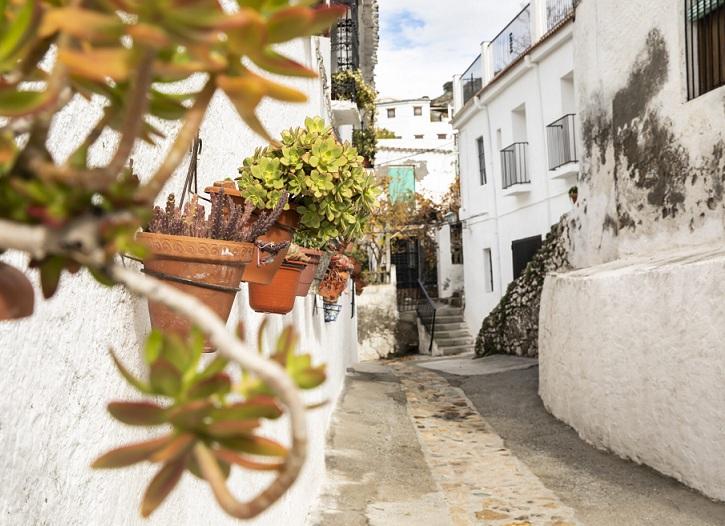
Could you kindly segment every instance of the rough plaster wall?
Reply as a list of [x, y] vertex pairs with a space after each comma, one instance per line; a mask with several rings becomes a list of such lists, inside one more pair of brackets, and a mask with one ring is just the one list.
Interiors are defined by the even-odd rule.
[[583, 438], [598, 447], [609, 449], [624, 457], [649, 465], [716, 499], [725, 500], [725, 439], [722, 416], [725, 412], [725, 392], [722, 388], [725, 366], [723, 347], [725, 339], [725, 253], [722, 243], [664, 253], [650, 258], [627, 259], [565, 274], [556, 274], [547, 278], [541, 302], [540, 363], [540, 394], [549, 411], [576, 429]]
[[683, 3], [675, 0], [584, 0], [577, 9], [575, 28], [575, 66], [582, 141], [582, 179], [579, 184], [579, 204], [572, 220], [572, 264], [581, 268], [630, 254], [649, 253], [678, 246], [699, 244], [722, 239], [725, 208], [723, 187], [725, 179], [725, 88], [716, 89], [691, 101], [686, 100]]
[[367, 285], [361, 295], [356, 297], [356, 305], [358, 316], [358, 356], [361, 361], [385, 358], [396, 351], [396, 329], [398, 321], [397, 298], [395, 284]]
[[[147, 306], [118, 288], [106, 290], [84, 273], [62, 282], [58, 294], [49, 302], [36, 298], [36, 314], [29, 320], [0, 324], [0, 346], [2, 350], [0, 396], [0, 471], [5, 477], [0, 489], [0, 525], [93, 525], [103, 523], [115, 525], [170, 525], [235, 524], [220, 511], [207, 487], [187, 474], [175, 492], [149, 521], [142, 521], [138, 512], [144, 489], [154, 473], [154, 467], [145, 464], [113, 472], [93, 472], [88, 466], [93, 459], [110, 448], [147, 437], [148, 433], [113, 421], [104, 408], [109, 400], [136, 397], [112, 366], [107, 350], [112, 346], [132, 369], [141, 371], [140, 346], [149, 329]], [[268, 525], [303, 524], [310, 502], [315, 498], [324, 475], [324, 439], [331, 412], [341, 390], [347, 366], [356, 361], [356, 318], [351, 318], [349, 293], [341, 300], [344, 307], [336, 324], [323, 323], [321, 307], [313, 313], [313, 298], [298, 299], [294, 312], [286, 316], [273, 316], [270, 333], [278, 332], [284, 322], [293, 322], [302, 333], [302, 347], [313, 354], [315, 362], [327, 362], [329, 379], [323, 387], [307, 396], [311, 403], [329, 399], [334, 403], [309, 414], [309, 457], [301, 480], [274, 508], [251, 524]], [[199, 183], [202, 188], [216, 179], [234, 176], [241, 160], [262, 142], [241, 123], [225, 96], [216, 96], [201, 130], [204, 147], [199, 164]], [[274, 135], [288, 126], [301, 124], [306, 115], [323, 114], [320, 83], [312, 80], [292, 80], [293, 84], [308, 93], [311, 102], [299, 105], [263, 104], [258, 113]], [[77, 101], [54, 122], [53, 152], [61, 157], [69, 153], [100, 114], [98, 107]], [[169, 146], [174, 130], [164, 126], [171, 136], [157, 149], [141, 145], [134, 154], [135, 168], [146, 178], [161, 161], [162, 151]], [[263, 486], [269, 476], [240, 471], [230, 481], [233, 492], [246, 499]], [[246, 286], [238, 296], [229, 323], [244, 320], [252, 336], [262, 318], [248, 308]], [[285, 51], [314, 68], [316, 63], [310, 42], [301, 40], [283, 47]], [[286, 421], [269, 426], [269, 436], [287, 441]], [[93, 157], [100, 162], [109, 156], [114, 139], [110, 135]], [[184, 165], [165, 190], [179, 192], [183, 183]], [[1, 259], [20, 265], [25, 264], [22, 255], [10, 252]], [[35, 271], [28, 273], [37, 284]]]

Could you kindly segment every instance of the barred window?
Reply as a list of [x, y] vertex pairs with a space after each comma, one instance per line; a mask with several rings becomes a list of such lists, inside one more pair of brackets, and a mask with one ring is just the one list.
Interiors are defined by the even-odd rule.
[[478, 159], [479, 170], [480, 182], [481, 185], [485, 185], [487, 181], [486, 178], [485, 155], [483, 136], [476, 139]]
[[705, 93], [725, 85], [725, 0], [685, 0], [685, 27], [688, 100], [695, 98]]

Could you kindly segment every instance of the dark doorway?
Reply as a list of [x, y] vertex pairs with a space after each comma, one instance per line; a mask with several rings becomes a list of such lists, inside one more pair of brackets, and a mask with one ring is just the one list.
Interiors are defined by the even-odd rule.
[[396, 267], [396, 273], [398, 306], [401, 311], [410, 310], [415, 310], [418, 301], [420, 272], [419, 244], [417, 238], [394, 239], [391, 244], [391, 263]]
[[512, 242], [513, 275], [515, 281], [523, 272], [528, 264], [542, 246], [542, 240], [541, 236], [535, 236], [527, 238], [521, 239]]

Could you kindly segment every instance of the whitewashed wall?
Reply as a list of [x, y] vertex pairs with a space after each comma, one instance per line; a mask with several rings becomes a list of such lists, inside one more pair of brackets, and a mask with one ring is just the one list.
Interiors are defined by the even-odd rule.
[[548, 410], [575, 429], [582, 438], [599, 448], [606, 448], [625, 458], [646, 464], [716, 499], [725, 500], [725, 439], [722, 416], [725, 412], [725, 392], [722, 388], [725, 366], [723, 347], [725, 339], [725, 253], [722, 243], [703, 247], [664, 252], [651, 257], [632, 257], [569, 273], [547, 276], [541, 301], [539, 358], [540, 394]]
[[[107, 401], [137, 397], [115, 370], [107, 351], [112, 346], [132, 369], [141, 372], [141, 346], [149, 327], [146, 303], [133, 298], [120, 288], [104, 289], [83, 272], [72, 279], [64, 278], [57, 296], [47, 302], [38, 297], [35, 315], [28, 320], [0, 323], [0, 347], [2, 351], [0, 393], [0, 468], [4, 481], [0, 486], [0, 524], [19, 525], [61, 524], [67, 526], [105, 523], [116, 525], [221, 525], [234, 523], [219, 510], [207, 486], [186, 474], [176, 491], [148, 521], [142, 521], [138, 512], [144, 489], [157, 468], [146, 464], [115, 471], [93, 471], [88, 467], [94, 458], [111, 448], [151, 436], [144, 431], [111, 420], [105, 409]], [[330, 399], [331, 405], [309, 414], [309, 456], [301, 479], [279, 503], [251, 524], [275, 526], [280, 524], [301, 525], [324, 477], [324, 440], [331, 412], [342, 388], [346, 367], [356, 361], [356, 318], [352, 318], [348, 292], [340, 299], [344, 307], [336, 323], [324, 324], [320, 300], [316, 314], [313, 310], [313, 297], [298, 298], [294, 311], [286, 316], [272, 316], [270, 337], [286, 323], [294, 323], [302, 335], [302, 349], [311, 352], [316, 363], [328, 363], [328, 380], [323, 387], [305, 396], [312, 402]], [[263, 143], [239, 121], [227, 98], [217, 95], [201, 130], [204, 146], [199, 164], [199, 182], [202, 186], [224, 177], [233, 177], [243, 158]], [[325, 114], [320, 81], [314, 80], [287, 80], [310, 95], [307, 104], [285, 105], [266, 101], [258, 112], [274, 136], [291, 125], [301, 125], [306, 115]], [[62, 157], [83, 139], [83, 132], [99, 115], [98, 107], [77, 102], [55, 121], [54, 152]], [[248, 499], [269, 480], [269, 476], [239, 471], [229, 480], [234, 493]], [[146, 178], [161, 161], [161, 153], [169, 144], [170, 137], [158, 150], [141, 145], [134, 155], [135, 169]], [[245, 284], [233, 308], [230, 326], [242, 319], [253, 336], [262, 317], [248, 309]], [[301, 40], [286, 46], [283, 50], [316, 70], [315, 40]], [[268, 426], [269, 436], [287, 442], [286, 421]], [[181, 168], [165, 190], [180, 192], [186, 166]], [[109, 137], [94, 157], [99, 160], [108, 156], [114, 138]], [[21, 265], [24, 257], [10, 252], [2, 259]], [[322, 56], [329, 57], [329, 40], [321, 39]], [[36, 283], [36, 272], [29, 273]]]
[[463, 264], [452, 264], [450, 225], [444, 224], [437, 232], [438, 254], [437, 262], [438, 282], [438, 298], [450, 298], [454, 293], [463, 291], [464, 283]]
[[[461, 206], [460, 217], [463, 222], [464, 256], [464, 277], [466, 296], [465, 319], [471, 329], [477, 332], [483, 320], [498, 303], [513, 277], [512, 241], [538, 235], [545, 235], [564, 213], [571, 209], [567, 191], [576, 181], [576, 169], [573, 176], [556, 178], [549, 170], [546, 133], [547, 125], [572, 110], [562, 93], [562, 79], [573, 72], [573, 56], [572, 27], [570, 23], [531, 52], [529, 59], [523, 60], [485, 89], [478, 102], [472, 101], [455, 115], [453, 123], [458, 132], [458, 142], [461, 184]], [[528, 143], [528, 165], [530, 181], [526, 192], [515, 194], [503, 189], [501, 149], [524, 139], [514, 131], [512, 112], [523, 105], [526, 112], [525, 139]], [[494, 291], [486, 292], [483, 257], [484, 249], [490, 249], [492, 254]], [[486, 168], [486, 184], [481, 184], [476, 140], [483, 136]]]
[[722, 391], [725, 314], [723, 307], [725, 216], [723, 185], [725, 178], [725, 87], [687, 101], [685, 68], [684, 5], [678, 0], [585, 0], [578, 6], [575, 27], [575, 68], [582, 127], [582, 179], [579, 185], [579, 202], [569, 221], [570, 260], [579, 271], [547, 277], [541, 304], [539, 341], [541, 397], [552, 413], [576, 429], [586, 440], [670, 475], [716, 499], [725, 500], [722, 419], [725, 407]]

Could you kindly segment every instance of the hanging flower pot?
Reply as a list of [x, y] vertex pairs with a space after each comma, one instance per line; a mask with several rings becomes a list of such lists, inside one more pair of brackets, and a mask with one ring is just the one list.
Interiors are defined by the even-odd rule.
[[334, 280], [326, 279], [323, 280], [319, 287], [318, 293], [325, 300], [333, 303], [337, 301], [347, 287], [347, 283], [350, 276], [349, 272], [341, 271], [343, 272], [338, 272]]
[[316, 293], [319, 293], [319, 287], [326, 274], [327, 270], [329, 267], [331, 260], [333, 254], [329, 252], [324, 252], [321, 257], [316, 270], [310, 289]]
[[[288, 249], [281, 250], [269, 261], [269, 255], [257, 247], [255, 247], [256, 253], [254, 258], [252, 264], [248, 265], [242, 278], [244, 282], [266, 285], [272, 283], [273, 279], [280, 268], [286, 256]], [[299, 222], [299, 216], [293, 209], [282, 212], [279, 218], [266, 234], [258, 238], [258, 243], [266, 244], [291, 243], [296, 227]]]
[[[250, 264], [246, 268], [241, 280], [246, 282], [266, 285], [270, 284], [283, 262], [287, 253], [287, 249], [282, 249], [272, 256], [255, 246], [255, 253]], [[258, 237], [257, 242], [262, 245], [286, 243], [291, 243], [295, 231], [299, 223], [299, 215], [293, 207], [288, 210], [282, 211], [278, 218], [265, 234]], [[236, 205], [241, 205], [245, 204], [245, 199], [237, 188], [234, 182], [229, 180], [215, 182], [212, 186], [205, 189], [206, 193], [213, 195], [222, 192], [230, 197]], [[257, 220], [261, 212], [260, 210], [254, 210], [251, 221]]]
[[0, 262], [0, 321], [4, 320], [19, 319], [32, 315], [34, 308], [34, 290], [32, 285], [23, 272], [8, 264]]
[[[250, 244], [212, 239], [142, 232], [137, 235], [137, 240], [149, 249], [150, 254], [144, 261], [144, 272], [202, 301], [224, 321], [228, 319], [245, 266], [251, 261], [254, 253], [254, 245]], [[162, 304], [150, 300], [149, 311], [152, 328], [185, 336], [190, 332], [191, 323], [187, 318], [175, 312]], [[205, 351], [212, 352], [213, 348], [208, 342], [205, 346]]]
[[305, 269], [305, 264], [285, 261], [281, 265], [279, 270], [274, 276], [271, 283], [267, 285], [263, 285], [256, 283], [249, 283], [249, 303], [253, 310], [264, 313], [287, 314], [294, 308], [295, 300], [301, 274]]
[[[169, 195], [165, 208], [155, 207], [147, 232], [137, 233], [137, 241], [147, 247], [149, 254], [144, 261], [144, 272], [195, 297], [204, 303], [224, 321], [228, 319], [245, 267], [251, 262], [255, 252], [255, 245], [250, 243], [267, 229], [286, 202], [281, 200], [273, 213], [260, 216], [255, 222], [251, 219], [253, 208], [251, 203], [240, 206], [222, 192], [211, 194], [211, 208], [208, 218], [204, 206], [200, 205], [195, 195], [182, 210], [176, 206], [174, 195]], [[189, 320], [160, 304], [149, 302], [149, 310], [152, 327], [186, 337], [192, 325]], [[214, 348], [207, 342], [204, 349], [211, 352]]]
[[307, 296], [315, 277], [321, 259], [323, 254], [320, 250], [303, 248], [301, 250], [303, 253], [309, 260], [306, 264], [306, 269], [302, 272], [296, 294], [301, 297]]
[[334, 303], [329, 303], [325, 301], [323, 304], [324, 320], [326, 323], [335, 322], [339, 316], [342, 308], [340, 304]]

